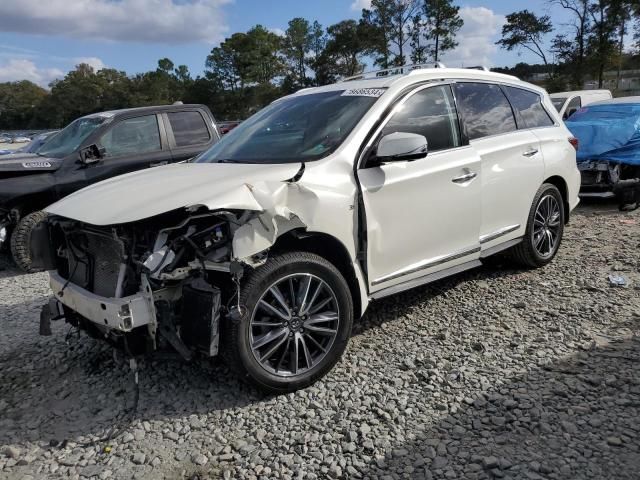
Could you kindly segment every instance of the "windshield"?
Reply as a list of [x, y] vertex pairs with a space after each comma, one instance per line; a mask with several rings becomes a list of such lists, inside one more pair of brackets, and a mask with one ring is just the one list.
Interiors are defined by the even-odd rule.
[[112, 117], [105, 116], [91, 116], [81, 118], [76, 120], [70, 124], [39, 148], [36, 153], [42, 156], [57, 158], [62, 158], [74, 152], [91, 133]]
[[551, 98], [552, 103], [555, 108], [559, 113], [567, 99], [567, 97], [558, 97], [556, 98]]
[[208, 150], [195, 159], [195, 163], [215, 163], [219, 162], [248, 163], [290, 163], [315, 160], [325, 157], [337, 149], [363, 116], [384, 92], [384, 89], [362, 89], [358, 90], [334, 91], [303, 95], [287, 98], [273, 103], [254, 115], [234, 129]]
[[635, 104], [630, 103], [626, 104], [591, 105], [578, 110], [565, 122], [592, 122], [596, 121], [617, 122], [625, 120], [637, 121], [640, 117], [640, 104]]

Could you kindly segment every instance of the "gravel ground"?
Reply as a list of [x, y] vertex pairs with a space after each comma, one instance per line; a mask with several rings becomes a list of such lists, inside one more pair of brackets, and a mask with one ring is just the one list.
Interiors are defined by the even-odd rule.
[[[45, 274], [22, 275], [6, 265], [0, 273], [0, 316], [3, 326], [0, 344], [0, 478], [21, 479], [40, 478], [257, 479], [394, 478], [637, 479], [640, 467], [640, 337], [635, 337], [640, 321], [640, 211], [623, 214], [610, 205], [592, 204], [576, 211], [557, 259], [548, 267], [534, 271], [515, 270], [499, 262], [374, 304], [358, 326], [343, 361], [319, 384], [294, 394], [267, 398], [236, 379], [222, 363], [206, 362], [190, 365], [167, 359], [148, 359], [141, 363], [138, 410], [134, 413], [135, 390], [131, 373], [99, 342], [68, 332], [68, 326], [56, 322], [52, 337], [38, 337], [38, 312], [48, 295]], [[610, 287], [608, 276], [613, 273], [626, 277], [627, 287]]]

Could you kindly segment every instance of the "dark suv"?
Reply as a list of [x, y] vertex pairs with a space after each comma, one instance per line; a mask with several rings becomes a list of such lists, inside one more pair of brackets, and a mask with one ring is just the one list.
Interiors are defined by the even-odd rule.
[[206, 106], [177, 104], [168, 106], [156, 106], [110, 111], [88, 115], [77, 119], [43, 145], [34, 153], [12, 154], [0, 158], [0, 249], [9, 242], [14, 260], [26, 272], [32, 271], [28, 245], [32, 229], [47, 215], [40, 210], [73, 192], [105, 179], [137, 170], [186, 160], [204, 151], [220, 138], [213, 116]]

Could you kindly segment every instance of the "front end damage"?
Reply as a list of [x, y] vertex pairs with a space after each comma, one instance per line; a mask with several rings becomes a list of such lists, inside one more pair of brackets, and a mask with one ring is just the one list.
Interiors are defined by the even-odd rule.
[[171, 348], [188, 360], [197, 351], [214, 357], [218, 352], [219, 318], [233, 309], [228, 304], [237, 291], [237, 283], [244, 268], [231, 257], [231, 241], [238, 226], [255, 213], [211, 212], [190, 214], [184, 210], [133, 224], [110, 227], [98, 227], [59, 217], [53, 217], [34, 235], [32, 249], [38, 260], [50, 269], [50, 282], [55, 301], [46, 306], [40, 331], [48, 332], [48, 322], [59, 317], [95, 337], [106, 340], [133, 355]]
[[[221, 319], [240, 319], [242, 307], [238, 302], [242, 277], [247, 270], [265, 263], [271, 249], [281, 235], [292, 230], [305, 230], [317, 205], [317, 195], [293, 178], [287, 181], [252, 185], [244, 183], [235, 198], [242, 199], [243, 208], [212, 210], [206, 205], [187, 206], [148, 218], [120, 224], [100, 226], [56, 214], [55, 207], [47, 221], [33, 232], [31, 248], [34, 264], [49, 270], [53, 299], [43, 310], [40, 331], [49, 333], [51, 320], [61, 319], [97, 338], [104, 339], [133, 356], [160, 350], [173, 350], [189, 361], [196, 352], [210, 357], [218, 355]], [[296, 214], [289, 206], [296, 204]]]
[[609, 198], [618, 197], [623, 203], [627, 202], [631, 204], [632, 198], [628, 199], [627, 197], [633, 197], [635, 191], [640, 189], [640, 166], [602, 160], [590, 160], [586, 161], [578, 162], [578, 168], [581, 174], [581, 185], [580, 196], [585, 197], [592, 197]]

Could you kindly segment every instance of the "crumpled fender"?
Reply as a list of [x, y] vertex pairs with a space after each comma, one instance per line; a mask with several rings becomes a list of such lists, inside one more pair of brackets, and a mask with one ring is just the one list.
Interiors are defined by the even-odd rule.
[[271, 247], [281, 235], [293, 229], [304, 228], [308, 225], [313, 223], [313, 216], [318, 207], [319, 201], [318, 197], [313, 191], [298, 183], [290, 182], [276, 184], [260, 183], [255, 185], [245, 184], [247, 190], [261, 207], [259, 215], [237, 229], [233, 237], [232, 248], [234, 257], [252, 265], [251, 257]]

